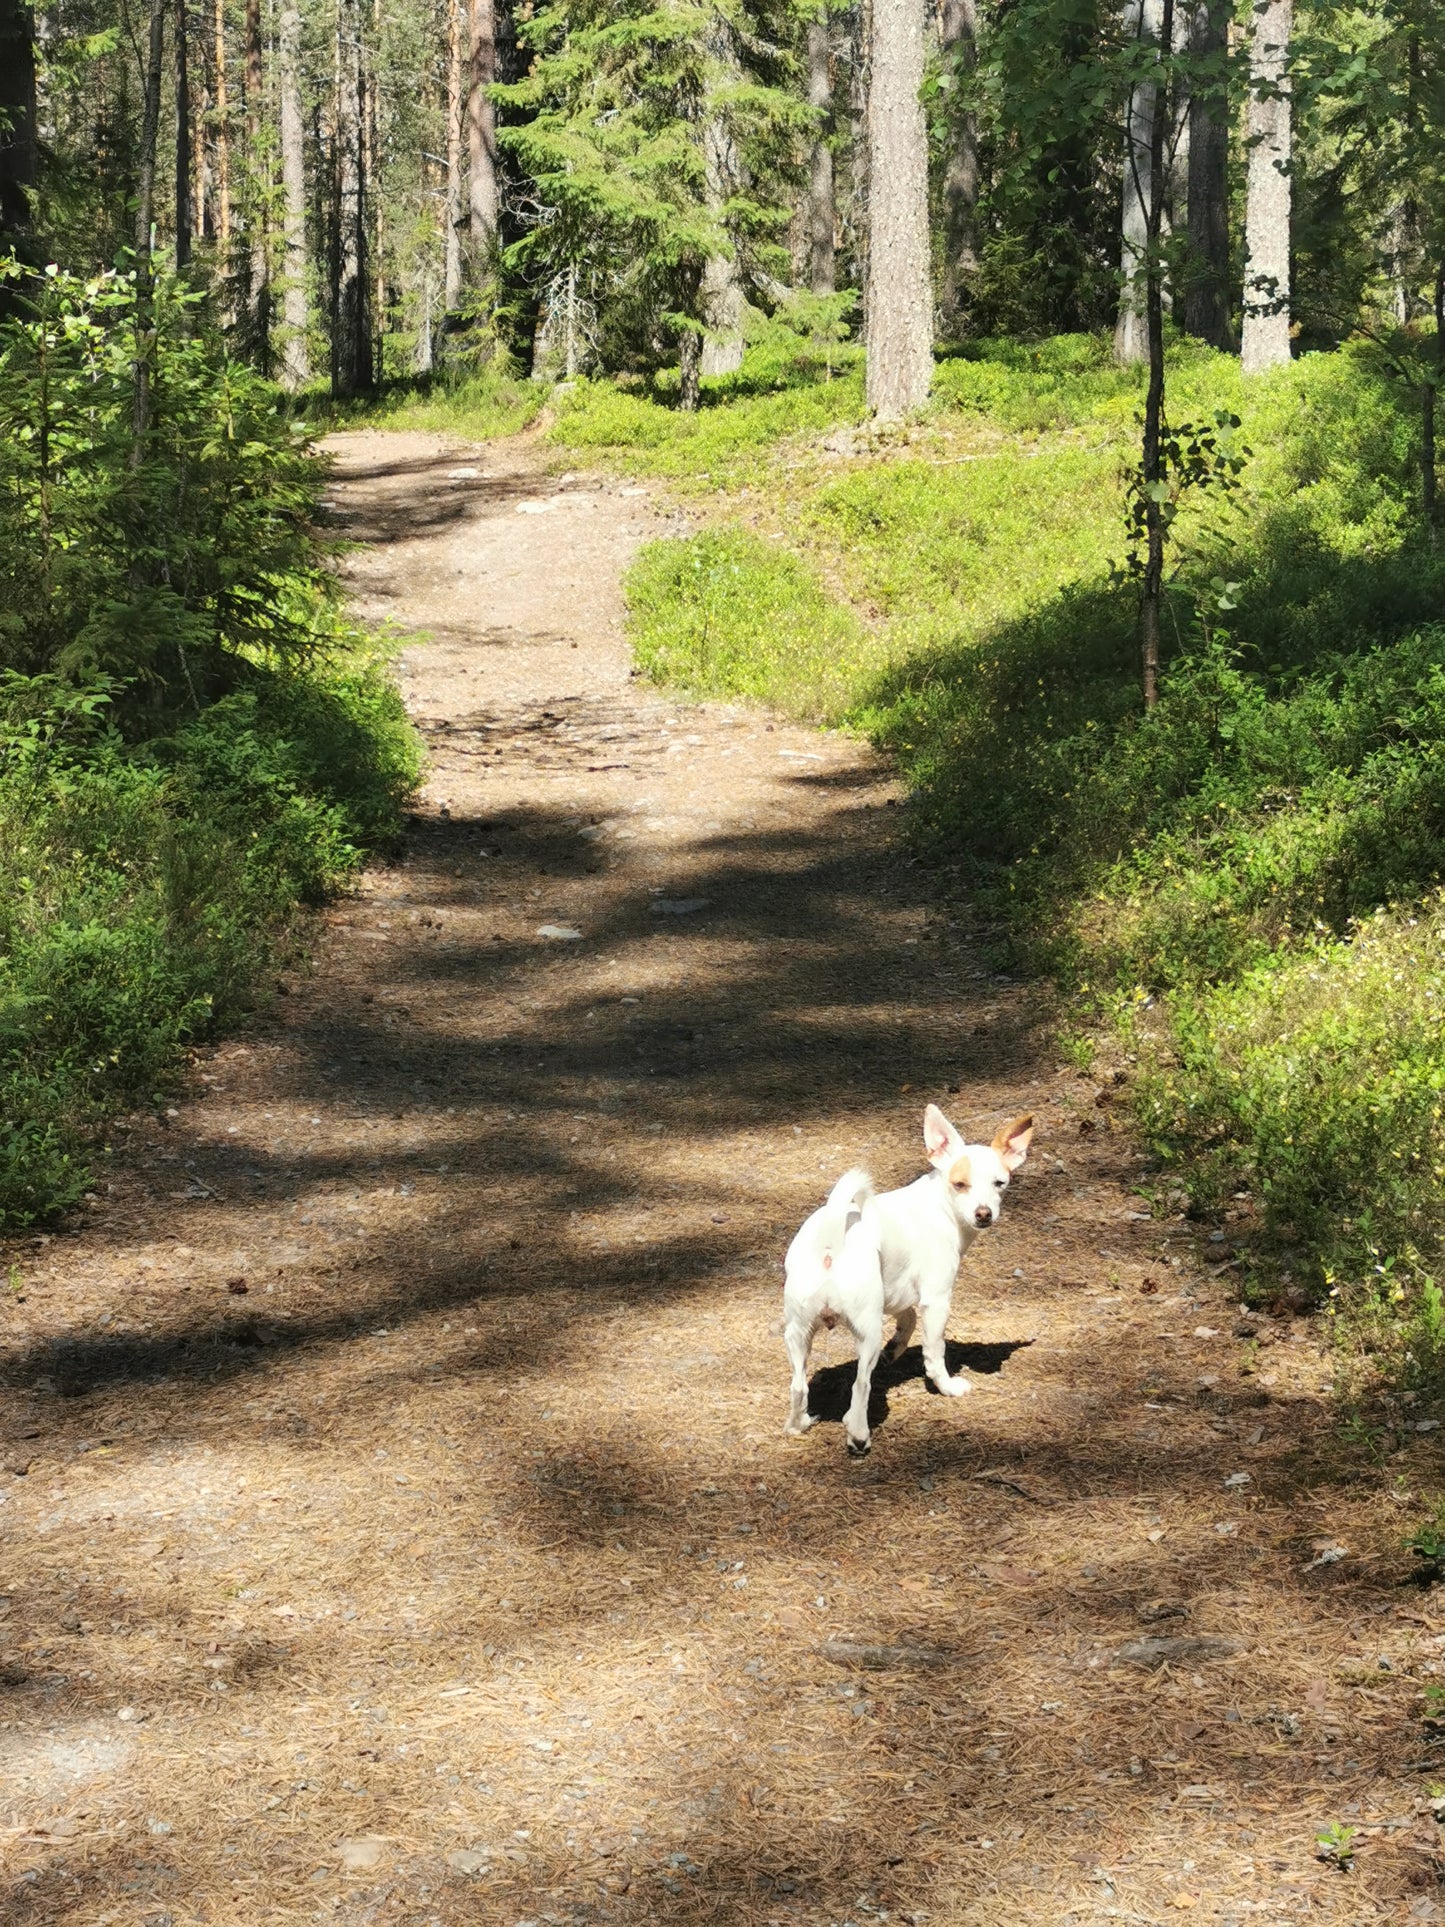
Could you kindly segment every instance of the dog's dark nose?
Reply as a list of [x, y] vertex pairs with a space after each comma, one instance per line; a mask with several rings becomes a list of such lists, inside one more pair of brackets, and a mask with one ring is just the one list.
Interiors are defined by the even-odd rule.
[[987, 1205], [979, 1205], [974, 1212], [974, 1220], [976, 1225], [981, 1228], [987, 1227], [992, 1221], [993, 1217], [992, 1209]]

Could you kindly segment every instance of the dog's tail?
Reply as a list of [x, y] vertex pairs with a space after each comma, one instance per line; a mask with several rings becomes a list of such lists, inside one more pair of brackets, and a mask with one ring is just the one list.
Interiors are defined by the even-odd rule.
[[864, 1205], [874, 1194], [874, 1185], [870, 1174], [859, 1166], [846, 1172], [837, 1182], [829, 1194], [828, 1207], [845, 1213], [850, 1226]]

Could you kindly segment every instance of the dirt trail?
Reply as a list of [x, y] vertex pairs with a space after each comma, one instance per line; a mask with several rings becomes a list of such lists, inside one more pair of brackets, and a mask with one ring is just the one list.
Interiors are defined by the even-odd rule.
[[[335, 512], [365, 545], [348, 567], [361, 612], [433, 635], [405, 652], [405, 686], [433, 760], [407, 850], [325, 918], [311, 968], [249, 1033], [210, 1052], [169, 1116], [120, 1131], [111, 1176], [78, 1230], [16, 1247], [18, 1299], [5, 1309], [0, 1654], [0, 1916], [18, 1923], [525, 1922], [983, 1922], [1432, 1918], [1434, 1820], [1421, 1817], [1417, 1680], [1444, 1641], [1414, 1594], [1393, 1590], [1386, 1490], [1430, 1445], [1381, 1470], [1332, 1446], [1321, 1354], [1304, 1325], [1266, 1320], [1237, 1337], [1222, 1234], [1147, 1218], [1105, 1081], [1060, 1070], [1035, 1028], [1036, 997], [983, 971], [904, 855], [889, 773], [858, 743], [660, 694], [630, 678], [621, 632], [620, 567], [667, 520], [644, 490], [548, 475], [524, 444], [465, 450], [419, 434], [339, 438]], [[886, 1382], [872, 1458], [849, 1464], [837, 1424], [785, 1441], [786, 1367], [777, 1333], [780, 1252], [842, 1164], [862, 1157], [889, 1183], [920, 1168], [919, 1113], [934, 1095], [973, 1133], [1032, 1108], [1041, 1134], [1001, 1227], [977, 1244], [955, 1304], [953, 1356], [977, 1368], [976, 1392], [956, 1405], [926, 1393], [913, 1352]], [[1314, 1833], [1333, 1820], [1365, 1827], [1353, 1876], [1314, 1858]], [[850, 1354], [835, 1338], [816, 1395], [838, 1413]], [[1206, 1642], [1132, 1654], [1144, 1638]]]

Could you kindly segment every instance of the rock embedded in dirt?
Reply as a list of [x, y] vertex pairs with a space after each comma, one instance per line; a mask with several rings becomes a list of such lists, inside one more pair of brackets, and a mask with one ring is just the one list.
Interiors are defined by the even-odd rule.
[[825, 1642], [819, 1649], [822, 1656], [836, 1664], [872, 1670], [890, 1670], [906, 1666], [944, 1664], [957, 1657], [934, 1648], [912, 1643], [892, 1644], [835, 1639]]
[[1188, 1605], [1182, 1600], [1163, 1598], [1142, 1601], [1137, 1608], [1139, 1620], [1147, 1625], [1174, 1618], [1187, 1618], [1189, 1611]]
[[1240, 1650], [1236, 1641], [1209, 1636], [1150, 1637], [1128, 1642], [1112, 1655], [1117, 1663], [1153, 1668], [1161, 1665], [1229, 1656]]

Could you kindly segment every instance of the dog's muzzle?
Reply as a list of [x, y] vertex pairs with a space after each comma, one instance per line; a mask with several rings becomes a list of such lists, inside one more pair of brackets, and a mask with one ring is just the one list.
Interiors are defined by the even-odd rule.
[[974, 1223], [980, 1228], [985, 1228], [993, 1222], [994, 1214], [992, 1208], [987, 1205], [979, 1205], [974, 1212]]

